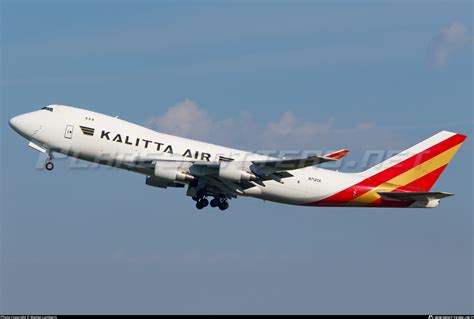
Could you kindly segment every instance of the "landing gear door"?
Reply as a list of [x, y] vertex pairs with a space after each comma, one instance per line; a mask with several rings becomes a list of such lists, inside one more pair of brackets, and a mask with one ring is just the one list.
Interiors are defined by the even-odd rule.
[[66, 128], [64, 137], [68, 139], [71, 139], [72, 137], [74, 127], [71, 125], [67, 125]]

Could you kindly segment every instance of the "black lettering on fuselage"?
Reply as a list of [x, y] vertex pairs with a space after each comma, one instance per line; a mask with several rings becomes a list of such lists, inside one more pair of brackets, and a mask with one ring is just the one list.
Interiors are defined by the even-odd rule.
[[[155, 142], [141, 138], [136, 138], [134, 144], [131, 140], [130, 136], [124, 135], [125, 140], [124, 142], [121, 135], [122, 134], [118, 133], [113, 137], [112, 141], [120, 143], [124, 143], [128, 145], [132, 145], [139, 146], [140, 144], [140, 139], [144, 144], [144, 148], [148, 148], [150, 143], [156, 144], [156, 150], [172, 154], [174, 154], [172, 145], [168, 145], [161, 151], [162, 145], [164, 148], [165, 143]], [[194, 154], [194, 158], [197, 159], [201, 156], [201, 159], [210, 160], [210, 154], [206, 153], [200, 153], [199, 151], [195, 151]], [[111, 132], [102, 130], [100, 138], [110, 140], [110, 136]], [[193, 155], [190, 149], [187, 149], [183, 155], [183, 156], [191, 158], [193, 157]]]
[[118, 134], [114, 137], [113, 141], [116, 142], [122, 143], [122, 139], [120, 134]]
[[143, 139], [141, 140], [145, 142], [144, 148], [148, 148], [148, 144], [151, 143], [152, 143], [152, 141]]
[[105, 138], [104, 137], [108, 140], [110, 140], [109, 135], [107, 135], [111, 133], [109, 132], [105, 132], [103, 129], [101, 133], [101, 138]]
[[205, 152], [201, 153], [201, 160], [211, 161], [210, 160], [210, 156], [212, 156], [208, 153], [203, 153]]
[[161, 146], [165, 144], [162, 143], [154, 142], [154, 144], [157, 144], [157, 151], [160, 151]]
[[199, 153], [199, 151], [195, 151], [194, 156], [195, 159], [198, 159]]

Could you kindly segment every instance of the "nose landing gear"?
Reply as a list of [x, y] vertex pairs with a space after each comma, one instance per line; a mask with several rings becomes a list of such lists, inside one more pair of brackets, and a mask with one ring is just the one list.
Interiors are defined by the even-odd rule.
[[52, 161], [53, 157], [52, 153], [48, 153], [48, 159], [46, 163], [45, 164], [45, 168], [49, 171], [53, 170], [54, 169], [54, 165]]

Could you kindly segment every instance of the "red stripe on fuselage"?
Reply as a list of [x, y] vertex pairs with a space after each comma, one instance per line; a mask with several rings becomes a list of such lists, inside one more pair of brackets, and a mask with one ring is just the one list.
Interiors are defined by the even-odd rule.
[[340, 203], [332, 202], [326, 202], [320, 201], [306, 204], [306, 206], [330, 207], [394, 207], [405, 208], [410, 206], [416, 201], [412, 200], [390, 200], [379, 198], [373, 202], [363, 206], [357, 205], [351, 205], [347, 202], [338, 202]]
[[373, 202], [363, 207], [395, 207], [404, 208], [408, 207], [413, 204], [416, 200], [388, 200], [383, 198], [379, 198]]

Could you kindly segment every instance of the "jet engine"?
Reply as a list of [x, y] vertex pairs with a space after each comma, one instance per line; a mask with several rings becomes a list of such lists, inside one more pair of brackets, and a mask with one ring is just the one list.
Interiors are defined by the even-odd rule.
[[161, 188], [174, 187], [178, 188], [182, 188], [186, 185], [180, 183], [174, 182], [172, 182], [168, 180], [159, 178], [155, 176], [147, 176], [146, 179], [146, 183], [147, 185]]
[[221, 162], [219, 166], [218, 175], [221, 178], [232, 181], [236, 182], [249, 181], [253, 181], [257, 180], [257, 176], [250, 171], [250, 169], [243, 166], [241, 162], [236, 163], [228, 162]]
[[194, 180], [194, 176], [189, 173], [189, 168], [181, 162], [176, 162], [170, 161], [168, 162], [164, 161], [160, 161], [155, 164], [154, 172], [154, 176], [158, 177], [158, 178], [172, 182], [190, 182]]

